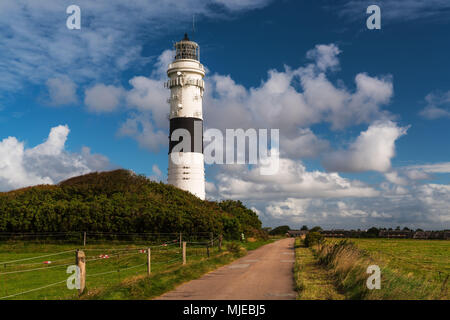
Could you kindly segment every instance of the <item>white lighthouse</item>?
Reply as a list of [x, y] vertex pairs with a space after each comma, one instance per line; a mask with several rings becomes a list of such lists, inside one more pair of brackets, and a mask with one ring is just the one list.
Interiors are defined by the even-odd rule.
[[[169, 79], [164, 86], [170, 89], [170, 113], [169, 117], [170, 121], [169, 152], [168, 183], [182, 189], [190, 192], [204, 200], [205, 196], [204, 158], [203, 153], [203, 122], [202, 103], [204, 88], [204, 82], [205, 70], [199, 59], [199, 47], [197, 43], [189, 40], [186, 33], [184, 39], [175, 44], [176, 55], [173, 62], [169, 64], [167, 72]], [[180, 151], [177, 145], [187, 137], [184, 136], [180, 138], [180, 132], [188, 132], [191, 140], [190, 147]]]

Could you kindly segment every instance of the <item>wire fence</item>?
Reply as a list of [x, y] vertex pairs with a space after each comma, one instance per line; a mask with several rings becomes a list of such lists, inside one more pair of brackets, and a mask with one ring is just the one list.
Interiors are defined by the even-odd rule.
[[[112, 242], [107, 241], [100, 244], [93, 241], [86, 243], [86, 237], [89, 233], [83, 233], [83, 244], [80, 248], [85, 256], [84, 262], [87, 270], [85, 275], [86, 283], [90, 288], [103, 287], [107, 284], [117, 284], [125, 277], [150, 271], [150, 267], [154, 267], [152, 274], [182, 265], [186, 259], [194, 261], [210, 257], [213, 251], [217, 253], [221, 250], [222, 240], [221, 236], [214, 237], [212, 233], [190, 234], [175, 233], [169, 234], [151, 234], [155, 236], [151, 240], [165, 238], [160, 242], [150, 241], [144, 244], [129, 241], [125, 244], [111, 246]], [[58, 286], [68, 282], [71, 275], [66, 268], [77, 264], [78, 248], [73, 247], [68, 250], [31, 255], [27, 252], [0, 252], [0, 299], [29, 298], [31, 294], [37, 295], [37, 298], [53, 298], [58, 299], [76, 295]], [[31, 245], [30, 249], [37, 253], [39, 249], [35, 245]], [[48, 247], [44, 245], [42, 249], [47, 251]], [[1, 259], [6, 256], [14, 259]], [[117, 273], [117, 278], [110, 277]], [[89, 234], [92, 240], [93, 234]], [[112, 237], [112, 233], [107, 234]], [[150, 234], [140, 234], [146, 236]]]
[[155, 243], [159, 243], [179, 240], [181, 238], [186, 241], [200, 241], [211, 236], [211, 232], [194, 232], [184, 233], [180, 232], [162, 233], [153, 233], [149, 232], [135, 233], [101, 232], [79, 231], [71, 231], [67, 232], [44, 232], [36, 233], [18, 232], [14, 233], [10, 232], [4, 232], [0, 233], [0, 244], [5, 243], [18, 243], [22, 242], [48, 244], [72, 244], [85, 246], [87, 244], [100, 244], [106, 242], [117, 244], [126, 243], [142, 244]]

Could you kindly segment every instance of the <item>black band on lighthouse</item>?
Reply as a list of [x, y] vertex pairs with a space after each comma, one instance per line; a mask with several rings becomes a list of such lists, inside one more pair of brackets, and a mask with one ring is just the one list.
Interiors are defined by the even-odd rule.
[[188, 117], [171, 118], [170, 121], [169, 149], [169, 154], [171, 153], [173, 148], [179, 144], [182, 143], [184, 135], [180, 135], [180, 130], [173, 132], [178, 129], [183, 129], [190, 133], [191, 143], [187, 147], [182, 150], [176, 150], [183, 152], [190, 152], [203, 153], [203, 120], [198, 118]]

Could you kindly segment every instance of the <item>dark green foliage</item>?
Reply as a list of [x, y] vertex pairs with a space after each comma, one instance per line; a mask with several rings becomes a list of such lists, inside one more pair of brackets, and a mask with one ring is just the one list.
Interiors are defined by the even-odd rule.
[[238, 239], [241, 232], [248, 233], [253, 230], [260, 231], [261, 223], [255, 213], [247, 208], [239, 201], [226, 201], [219, 203], [208, 201], [203, 201], [191, 194], [169, 185], [153, 182], [142, 176], [122, 169], [109, 172], [93, 173], [69, 179], [54, 186], [46, 185], [26, 188], [0, 194], [0, 232], [59, 232], [74, 231], [131, 233], [152, 232], [156, 233], [169, 232], [180, 232], [187, 233], [206, 232], [221, 233], [227, 238]]
[[322, 231], [322, 228], [320, 226], [316, 226], [312, 228], [311, 227], [310, 232], [318, 232]]
[[307, 229], [309, 228], [305, 225], [303, 225], [300, 230], [305, 231], [309, 230]]
[[305, 246], [310, 247], [316, 244], [317, 244], [321, 243], [324, 239], [324, 236], [322, 235], [318, 232], [311, 232], [311, 231], [306, 234], [304, 242], [305, 244]]
[[379, 233], [379, 229], [375, 228], [377, 227], [373, 227], [369, 229], [368, 229], [366, 233], [366, 236], [369, 237], [373, 238], [378, 237]]
[[[224, 211], [230, 214], [234, 218], [233, 221], [225, 221], [229, 218], [225, 218], [224, 223], [224, 228], [226, 232], [228, 239], [239, 239], [240, 233], [244, 233], [246, 238], [251, 237], [260, 237], [262, 232], [261, 228], [262, 224], [255, 212], [247, 208], [243, 205], [241, 201], [226, 200], [219, 203], [220, 208]], [[237, 219], [237, 224], [234, 223]]]
[[284, 226], [279, 226], [275, 228], [268, 233], [271, 235], [285, 235], [290, 229], [290, 227], [286, 225]]

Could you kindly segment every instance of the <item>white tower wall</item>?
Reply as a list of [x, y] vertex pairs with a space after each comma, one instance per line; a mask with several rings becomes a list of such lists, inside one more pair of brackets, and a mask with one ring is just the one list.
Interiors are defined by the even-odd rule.
[[203, 119], [202, 104], [205, 70], [203, 66], [198, 60], [198, 45], [190, 40], [185, 35], [185, 39], [175, 44], [176, 52], [176, 56], [174, 62], [169, 64], [167, 73], [169, 78], [165, 85], [170, 91], [170, 97], [168, 101], [170, 104], [170, 132], [180, 128], [187, 129], [191, 134], [191, 139], [196, 139], [200, 144], [201, 148], [193, 148], [187, 152], [172, 152], [172, 146], [178, 142], [169, 143], [169, 154], [168, 183], [182, 189], [190, 192], [197, 196], [201, 199], [205, 200], [205, 183], [203, 145], [203, 132], [193, 132], [194, 123], [202, 123]]

